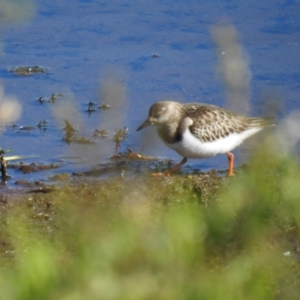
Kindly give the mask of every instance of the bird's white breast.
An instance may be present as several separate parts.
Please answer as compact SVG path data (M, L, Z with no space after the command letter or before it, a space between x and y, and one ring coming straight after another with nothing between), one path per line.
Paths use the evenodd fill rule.
M175 143L166 143L167 146L174 150L182 156L188 158L202 158L214 156L218 154L222 154L228 152L232 150L243 142L244 140L263 128L252 128L240 133L233 133L228 136L224 138L219 139L212 142L203 142L193 135L188 128L184 131L182 141Z

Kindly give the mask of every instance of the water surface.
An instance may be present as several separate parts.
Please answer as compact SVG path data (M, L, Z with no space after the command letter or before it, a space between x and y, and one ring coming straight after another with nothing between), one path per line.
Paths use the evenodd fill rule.
M252 115L260 115L263 111L264 97L272 95L281 102L280 119L299 107L300 75L299 39L300 27L300 1L285 1L281 0L267 1L199 1L195 0L137 1L128 0L98 1L36 0L35 5L35 14L25 21L6 22L1 26L2 52L0 63L0 72L5 93L17 97L23 108L21 118L16 122L18 126L35 126L41 120L47 120L46 130L35 129L29 132L24 132L8 127L1 136L1 148L14 148L13 154L38 156L28 162L61 162L60 168L28 175L9 170L14 180L20 178L42 179L59 172L83 171L99 163L105 163L115 151L112 137L116 130L127 126L129 135L120 150L124 151L127 147L137 152L180 161L180 157L161 143L152 129L139 132L135 131L147 116L150 104L162 99L172 99L183 102L201 101L222 106L227 106L225 88L217 72L218 61L217 52L211 34L211 26L222 23L230 23L237 29L240 43L247 55L252 76L249 101ZM89 137L96 128L108 130L108 138L95 140L95 145L71 146L62 141L64 114L73 121L83 135ZM219 170L227 169L227 159L224 155L209 159L189 161L188 168L205 170L215 168ZM16 76L8 72L8 68L26 65L48 67L48 73L29 76ZM109 110L99 110L89 115L86 111L89 101L99 104L111 101ZM245 161L251 145L247 144L234 152L238 154L237 166ZM40 97L48 99L53 92L65 94L54 103L40 103L36 100ZM57 121L57 110L62 112Z

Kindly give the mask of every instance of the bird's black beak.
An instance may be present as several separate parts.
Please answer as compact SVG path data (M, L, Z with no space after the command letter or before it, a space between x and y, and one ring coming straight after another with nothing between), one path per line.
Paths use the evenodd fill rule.
M152 124L149 120L148 118L147 120L140 125L137 129L137 131L138 131L148 126L152 125Z

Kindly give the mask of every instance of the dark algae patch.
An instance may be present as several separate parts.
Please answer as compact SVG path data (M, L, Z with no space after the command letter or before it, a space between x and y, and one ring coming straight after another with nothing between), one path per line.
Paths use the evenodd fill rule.
M55 169L59 167L59 164L40 164L32 163L28 164L24 163L20 162L22 163L14 164L8 164L7 168L9 168L16 169L24 174L29 174L29 173L41 171L51 169Z
M43 67L37 66L21 66L17 67L11 67L8 71L16 75L21 76L28 76L36 74L43 74L48 72L48 69Z

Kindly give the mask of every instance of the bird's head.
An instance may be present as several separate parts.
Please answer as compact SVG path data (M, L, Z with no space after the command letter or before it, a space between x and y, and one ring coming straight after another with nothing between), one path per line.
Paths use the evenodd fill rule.
M174 105L177 105L178 103L171 101L162 101L154 103L150 108L148 118L138 127L137 131L138 131L148 126L153 125L160 126L168 123L176 113L176 108L174 111Z

